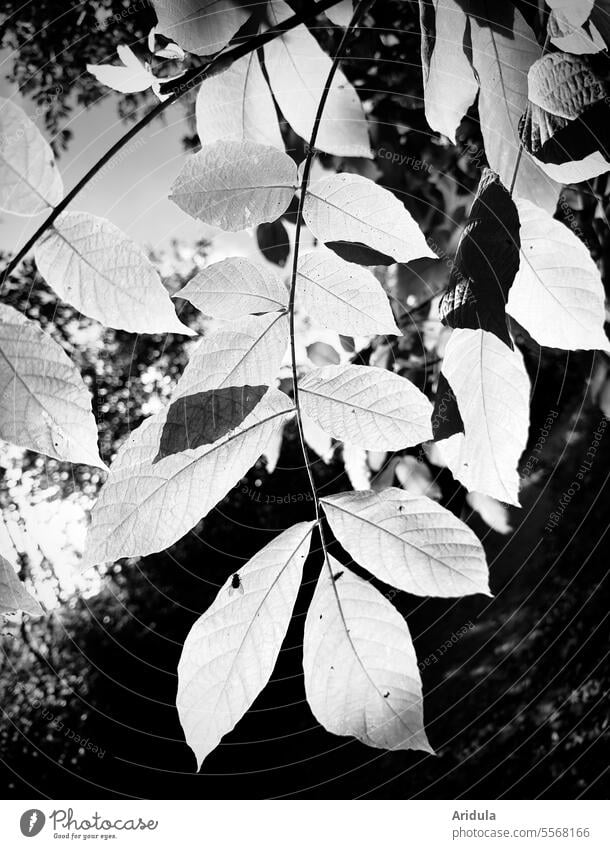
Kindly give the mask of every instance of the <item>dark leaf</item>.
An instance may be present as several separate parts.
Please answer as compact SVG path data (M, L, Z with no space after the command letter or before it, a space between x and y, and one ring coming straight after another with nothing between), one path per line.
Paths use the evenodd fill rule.
M347 261L365 266L385 265L384 266L394 265L395 261L393 258L360 243L347 242L343 241L334 241L325 243L328 248L332 250L341 258Z
M288 234L284 226L280 220L273 222L260 224L256 230L257 245L267 260L281 267L283 267L288 259L290 252L290 246Z
M442 372L439 376L432 419L432 426L434 442L446 439L458 433L464 433L464 424L458 406L456 397L450 385Z
M482 329L493 333L512 349L513 345L509 334L505 307L509 291L519 267L519 254L520 244L518 211L511 197L494 172L486 170L482 176L466 227L462 235L451 271L448 290L441 301L440 310L442 322L449 327L459 328Z
M159 451L153 462L156 463L168 456L215 442L239 426L257 405L268 389L267 385L251 386L225 387L180 397L170 405L161 436Z

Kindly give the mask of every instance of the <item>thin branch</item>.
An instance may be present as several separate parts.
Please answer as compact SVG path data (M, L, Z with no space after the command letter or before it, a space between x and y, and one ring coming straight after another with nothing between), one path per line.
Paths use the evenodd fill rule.
M288 18L282 22L253 37L249 37L246 41L217 54L203 66L189 70L180 79L173 82L170 97L159 103L126 133L102 156L52 210L36 231L5 267L0 285L4 283L20 262L64 210L98 172L128 143L146 126L200 82L225 70L238 60L255 51L284 33L337 4L340 0L320 0L303 11Z
M288 306L293 394L296 411L296 420L303 457L314 502L315 518L319 529L326 566L330 569L322 521L319 495L308 458L299 399L298 377L296 363L295 334L295 301L303 208L308 188L311 169L315 153L315 146L323 113L330 91L333 79L339 66L343 50L359 20L373 4L374 0L360 0L334 54L331 65L317 109L304 163L300 188L300 195L296 223L289 301Z

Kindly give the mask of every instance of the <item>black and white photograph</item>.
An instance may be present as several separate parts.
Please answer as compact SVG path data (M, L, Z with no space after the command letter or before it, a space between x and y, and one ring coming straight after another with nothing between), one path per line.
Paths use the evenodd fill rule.
M1 846L57 845L57 840L122 840L124 846L241 846L255 836L268 847L382 843L433 846L608 847L610 782L608 624L610 418L610 0L0 0L0 836ZM319 831L337 803L341 831ZM197 836L187 820L209 823ZM384 805L341 807L350 800Z

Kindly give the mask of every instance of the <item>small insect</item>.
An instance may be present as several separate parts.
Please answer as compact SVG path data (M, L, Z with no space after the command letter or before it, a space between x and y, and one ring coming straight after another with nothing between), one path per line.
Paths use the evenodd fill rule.
M238 591L242 596L244 593L244 587L239 574L236 573L231 576L231 583L229 589L229 594L232 595Z

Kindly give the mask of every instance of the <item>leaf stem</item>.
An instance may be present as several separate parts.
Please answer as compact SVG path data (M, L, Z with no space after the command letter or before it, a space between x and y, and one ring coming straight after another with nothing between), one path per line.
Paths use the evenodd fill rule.
M303 457L314 502L315 517L319 530L325 562L330 570L323 526L319 496L308 457L303 427L299 397L298 378L296 363L295 332L295 302L298 274L298 266L303 209L309 183L311 169L316 152L315 145L324 109L330 93L332 82L340 63L343 50L358 22L373 4L374 0L359 0L349 24L345 30L332 58L332 62L317 109L304 163L300 187L300 195L297 215L288 307L293 394L296 411L296 420Z
M301 12L293 15L282 22L224 51L217 54L202 66L187 71L179 80L173 81L170 97L160 102L114 144L102 156L51 211L47 217L34 233L8 263L3 271L1 285L3 285L7 278L57 218L98 172L127 144L145 127L199 83L208 78L229 68L233 63L251 53L288 31L337 4L340 0L320 0Z

